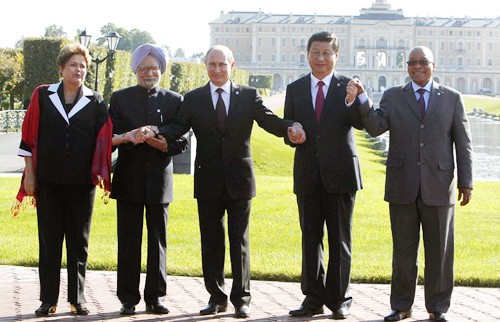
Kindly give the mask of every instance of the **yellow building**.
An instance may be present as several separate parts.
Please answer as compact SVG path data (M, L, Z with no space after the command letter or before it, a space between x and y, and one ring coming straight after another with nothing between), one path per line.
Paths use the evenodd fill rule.
M286 85L310 71L307 61L307 41L313 33L326 30L336 34L340 42L340 57L336 69L346 75L359 77L367 87L375 93L381 92L386 88L409 81L406 71L406 62L410 49L419 45L428 46L433 50L436 64L435 78L438 82L455 88L464 93L486 93L500 94L500 18L444 17L405 17L402 9L392 9L388 0L376 0L370 8L362 8L358 16L324 15L278 14L260 12L221 12L221 16L210 23L211 33L211 45L224 44L233 50L238 68L246 70L253 74L269 74L274 76L274 89L285 89Z

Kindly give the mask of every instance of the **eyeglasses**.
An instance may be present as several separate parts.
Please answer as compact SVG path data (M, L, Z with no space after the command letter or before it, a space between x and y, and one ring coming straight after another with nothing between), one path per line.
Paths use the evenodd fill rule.
M158 73L159 69L159 66L140 66L142 67L138 67L137 72L141 74L146 74L150 72L148 71L152 71L154 73Z
M427 66L428 64L433 63L433 62L426 60L421 60L417 61L415 60L411 60L413 61L408 61L407 64L409 66L417 66L415 65L420 64L422 66Z

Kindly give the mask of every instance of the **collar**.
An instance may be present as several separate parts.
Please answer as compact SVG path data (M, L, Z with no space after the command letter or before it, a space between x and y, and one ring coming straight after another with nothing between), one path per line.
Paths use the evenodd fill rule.
M322 79L318 79L318 78L314 76L312 72L310 73L311 77L311 87L313 88L317 86L317 84L320 80L323 81L326 86L329 87L332 79L333 78L334 70L332 69L331 73L326 76Z
M157 85L150 89L148 89L139 85L136 86L140 89L138 90L146 92L150 95L152 95L158 92L159 90L159 85Z
M426 91L430 93L432 89L432 86L433 82L431 79L426 85L422 87L414 82L412 80L412 87L414 92L418 92L416 91L423 87Z
M93 91L89 88L82 84L81 87L81 91L83 94L83 96L93 96ZM55 93L57 92L59 87L62 85L62 80L61 82L53 84L52 84L48 87L48 91Z
M213 95L218 88L222 88L227 94L230 94L231 92L231 81L228 80L224 85L220 86L221 87L214 85L211 81L210 84L210 91Z

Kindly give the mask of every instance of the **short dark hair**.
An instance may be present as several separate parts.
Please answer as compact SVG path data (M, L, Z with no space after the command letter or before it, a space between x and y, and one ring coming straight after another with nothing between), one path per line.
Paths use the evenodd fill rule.
M326 31L323 31L315 33L308 40L307 50L308 54L313 42L317 41L324 42L328 42L332 47L335 53L337 53L339 49L339 44L338 39L336 35L330 32Z
M83 56L86 62L86 67L89 68L90 63L92 59L87 48L81 44L74 42L72 42L65 45L61 50L56 60L57 67L64 67L65 65L73 55L78 54Z

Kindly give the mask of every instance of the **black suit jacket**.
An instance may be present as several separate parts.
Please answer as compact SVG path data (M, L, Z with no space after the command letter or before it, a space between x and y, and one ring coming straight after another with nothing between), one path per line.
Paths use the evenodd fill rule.
M38 140L37 180L57 184L73 184L88 185L92 184L90 173L97 135L107 119L106 105L103 100L102 95L84 86L81 89L81 97L67 115L64 109L64 105L58 93L63 93L63 87L62 83L40 87L39 98L40 114ZM32 152L26 144L22 143L20 148Z
M174 139L185 133L192 128L197 140L194 182L194 197L200 199L214 199L222 196L224 184L232 199L248 199L256 196L256 191L252 156L250 146L250 138L254 121L268 132L280 137L286 136L287 128L293 122L280 119L264 106L261 97L255 88L232 83L231 89L229 110L224 129L220 130L217 125L217 117L212 101L209 83L186 94L181 110L176 116L172 124L160 129L160 133L170 140Z
M348 108L345 103L346 89L349 78L336 72L335 71L326 96L320 124L316 122L311 93L311 78L309 74L288 85L286 93L284 117L288 119L292 119L302 124L307 136L307 141L303 144L296 146L294 161L294 193L305 195L314 193L320 179L328 193L339 193L354 192L362 188L361 176L353 128L363 129L359 114L356 109ZM354 104L359 104L357 98Z
M131 143L120 144L118 148L118 157L115 168L112 183L112 198L146 204L165 204L173 201L173 171L172 156L184 152L187 148L188 143L186 138L182 137L178 140L169 141L167 154L144 143L135 145ZM145 125L155 125L159 127L168 123L179 109L182 101L182 96L172 91L157 87L152 90L148 90L139 86L135 86L116 91L111 95L109 113L113 123L113 134L121 134Z

